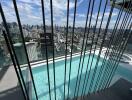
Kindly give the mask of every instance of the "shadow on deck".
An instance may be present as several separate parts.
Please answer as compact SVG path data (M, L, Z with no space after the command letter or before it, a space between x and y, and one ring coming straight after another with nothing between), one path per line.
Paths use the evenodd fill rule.
M118 81L109 88L105 90L101 91L98 93L92 94L88 96L84 96L84 100L132 100L132 91L130 91L130 88L132 88L132 83L129 82L123 79L119 79ZM79 96L77 100L81 100Z
M24 98L20 87L18 86L13 88L0 92L0 100L24 100Z
M3 66L2 68L1 66L0 75L0 80L1 80L7 71L9 67L10 66Z

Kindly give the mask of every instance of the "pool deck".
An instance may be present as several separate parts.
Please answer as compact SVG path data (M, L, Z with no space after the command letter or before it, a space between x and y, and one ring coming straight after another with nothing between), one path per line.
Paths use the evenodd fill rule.
M119 80L114 84L112 86L105 90L103 90L97 93L86 96L85 95L83 100L132 100L132 91L130 91L130 88L132 88L132 83L126 80L122 79ZM80 96L79 98L78 96L77 100L81 100ZM74 98L73 100L75 100Z
M7 90L0 92L0 100L25 100L20 87L18 86L11 88Z
M38 61L30 63L31 65L31 67L35 67L44 65L48 64L46 62L46 60L40 60L42 61ZM60 60L65 60L65 56L59 56L61 57L57 57L53 58L55 59L55 62L62 61ZM72 58L73 57L75 57L80 56L81 52L77 53L72 54ZM48 59L49 64L52 63L53 63L53 59L51 58L52 59ZM95 50L95 54L98 55L99 53L99 49ZM103 47L102 49L102 53L104 50L105 52L107 48ZM89 54L90 52L90 50L89 50L85 52L85 54ZM20 66L23 67L24 69L24 67L29 65L25 64ZM71 55L67 55L67 59L71 59L70 58ZM91 54L93 54L94 52L94 50L91 50ZM104 56L101 52L101 56L103 59Z
M0 72L1 76L2 76L0 80L0 100L16 100L16 98L19 98L19 100L24 100L22 92L20 86L18 84L18 80L13 66L7 66L9 67L4 66L2 70L4 73Z
M18 82L18 80L13 66L8 66L10 67L6 67L5 70L6 70L5 73L4 72L0 80L0 92L5 91L3 90L8 90L9 89L17 86ZM3 69L4 69L4 68L3 67ZM1 71L1 73L2 73L2 72Z

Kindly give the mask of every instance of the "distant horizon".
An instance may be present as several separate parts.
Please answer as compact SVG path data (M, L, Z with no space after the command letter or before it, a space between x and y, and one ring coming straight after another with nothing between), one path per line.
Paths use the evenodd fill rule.
M22 24L23 27L23 25L36 26L43 26L43 24L36 24L32 25L28 24ZM80 26L76 26L73 28L84 28L86 27ZM55 26L60 27L65 27L66 29L66 25L64 26L60 26L56 24L55 23L54 28ZM113 30L113 28L109 28L108 26L108 30ZM10 24L15 22L8 22L6 23L10 23ZM45 25L49 27L52 25ZM15 23L18 25L18 23L16 21ZM91 28L95 27L93 26L95 25L91 26ZM96 27L96 29L99 29L99 27ZM3 22L0 22L0 26L2 23ZM106 29L104 28L100 27L102 28L100 29ZM72 29L72 26L68 26L71 27ZM119 27L118 29L120 29ZM129 28L128 30L130 30ZM88 27L87 26L87 28L88 28Z

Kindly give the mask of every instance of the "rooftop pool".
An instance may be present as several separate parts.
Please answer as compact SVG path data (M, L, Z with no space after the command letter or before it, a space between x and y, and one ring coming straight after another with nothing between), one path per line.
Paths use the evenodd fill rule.
M45 64L40 64L42 65L37 65L37 67L33 67L32 70L34 79L37 92L37 93L39 100L50 100L49 97L49 87L48 82L47 69L47 65ZM64 60L55 61L55 73L56 91L56 99L59 100L63 100L64 98L64 82L65 60L63 59ZM71 67L70 81L69 92L69 97L72 98L74 97L75 88L76 84L77 77L79 65L80 56L75 56L77 57L73 57ZM86 73L86 69L89 56L88 53L85 57L84 61L83 66L82 74L80 76L81 70L79 73L79 77L81 77L80 84L79 88L78 95L81 95L82 91L83 84L84 82L84 78ZM131 71L121 66L119 66L116 72L116 75L122 76L126 78L127 80L131 80L132 82L132 69ZM51 100L54 100L55 97L54 92L54 76L53 67L53 63L49 63L49 67L50 83L51 96ZM97 56L95 55L94 54L93 63L92 60L93 55L90 55L89 65L88 67L88 71L89 73L91 62L92 62L91 70L90 75L88 82L88 83L92 82L91 81L91 77L92 77L95 66L97 60ZM67 99L68 89L69 75L70 63L70 59L67 59L66 72L66 76L65 91L65 95ZM95 76L93 83L93 85L94 86L97 81L96 82L100 69L100 68L102 64L102 58L100 58ZM86 94L88 93L88 89L90 84L87 84L85 95ZM32 100L35 100L35 95L33 90L32 93ZM87 74L86 78L88 76L88 72ZM82 68L82 63L81 66ZM92 90L93 88L92 86Z

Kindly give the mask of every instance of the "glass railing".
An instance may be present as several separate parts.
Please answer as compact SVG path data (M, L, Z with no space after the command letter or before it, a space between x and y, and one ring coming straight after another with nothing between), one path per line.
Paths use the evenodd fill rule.
M54 8L60 3L50 0L46 3L45 0L39 0L42 2L29 2L30 3L13 0L9 1L12 5L7 8L8 2L4 1L0 2L0 10L2 22L1 24L0 43L0 64L4 69L4 66L11 65L14 67L19 82L18 86L21 86L24 98L28 100L38 100L42 98L46 98L46 100L50 100L54 99L56 100L71 99L80 96L88 95L95 92L106 89L110 86L113 76L114 76L121 58L129 40L131 33L132 22L131 17L131 1L127 6L124 2L120 9L115 8L115 0L110 5L109 0L88 0L88 2L81 0L75 0L75 2L68 0L62 3L62 5L56 9ZM27 24L31 21L42 22L37 25ZM30 14L27 9L21 10L21 3L25 8L29 6ZM81 5L81 10L83 9L87 11L81 12L84 14L78 14L80 10L78 9ZM8 16L13 14L14 22L10 21L10 16ZM124 12L125 5L129 9L125 12ZM57 18L62 13L63 13L61 17L65 19ZM27 17L34 18L34 20L29 19ZM34 13L40 16L33 16ZM62 21L62 25L59 23L61 19ZM64 4L65 9L61 8ZM60 9L61 11L59 14L57 13ZM31 63L42 62L35 64ZM59 19L58 22L54 20ZM130 51L129 48L125 50ZM119 72L123 70L120 68ZM14 12L11 14L9 13Z

